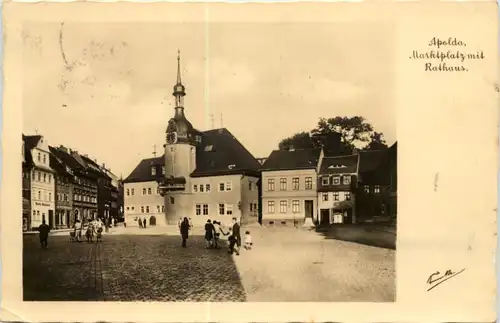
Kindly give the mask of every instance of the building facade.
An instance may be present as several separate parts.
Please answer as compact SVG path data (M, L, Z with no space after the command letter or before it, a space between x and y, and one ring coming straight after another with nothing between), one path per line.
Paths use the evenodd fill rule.
M344 223L356 223L356 188L358 174L359 154L345 156L325 157L320 161L318 176L318 204L319 214L318 221L319 225L326 225Z
M84 221L97 216L97 177L94 173L89 171L81 160L77 152L63 146L52 149L52 153L61 160L72 179L72 212L70 215L70 226L72 226L76 220Z
M30 225L31 229L37 228L44 220L51 228L55 228L55 182L54 171L50 166L49 156L50 156L49 146L43 136L37 135L33 136L25 136L25 147L29 152L29 157L32 164L30 185L31 199L31 214Z
M389 148L388 157L389 184L388 195L388 202L387 213L393 220L397 218L397 141Z
M174 87L173 95L175 100L174 116L169 120L166 132L165 152L162 163L152 168L148 163L157 163L149 159L142 160L136 168L124 182L125 196L124 201L127 225L131 218L140 217L137 213L137 206L144 205L157 210L156 197L132 197L132 188L137 195L136 189L148 191L149 186L154 190L150 179L154 178L159 185L158 191L163 200L162 207L163 219L159 220L154 214L157 224L168 225L177 225L180 218L189 217L194 225L202 225L209 219L230 222L233 216L244 224L258 221L258 184L260 164L226 128L198 132L188 120L184 111L185 88L181 81L180 64L180 57L178 57L178 66L177 81ZM145 167L147 176L144 176L142 167ZM126 196L128 188L130 195Z
M363 151L359 152L358 181L356 191L356 214L357 212L356 222L365 222L384 221L388 219L387 208L389 193L389 172L388 163L386 162L389 149L381 149L383 150Z
M23 231L31 230L31 171L33 164L31 157L31 152L25 148L27 148L25 141L25 137L23 134L22 139L23 139L22 146L22 211Z
M146 221L146 225L153 226L157 225L162 226L167 225L165 214L164 198L159 193L159 183L164 177L164 156L141 160L139 164L123 182L124 198L124 220L127 226L139 226L138 220Z
M262 223L266 224L289 223L293 223L293 225L311 225L318 220L317 185L317 168L323 153L322 149L301 149L297 150L292 149L288 150L274 150L263 165L261 170L262 174Z

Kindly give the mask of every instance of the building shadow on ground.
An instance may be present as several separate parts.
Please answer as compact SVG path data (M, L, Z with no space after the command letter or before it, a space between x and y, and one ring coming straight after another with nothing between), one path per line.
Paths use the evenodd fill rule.
M188 248L182 248L180 237L164 235L115 235L103 236L103 243L70 243L68 237L60 236L50 236L48 249L41 249L36 235L25 235L23 239L23 301L185 301L208 302L237 302L246 301L246 295L237 269L232 256L228 254L226 244L222 242L220 250L205 249L204 237L196 235L188 237Z
M357 225L343 224L333 225L326 227L322 227L315 229L319 234L323 235L325 239L332 239L356 243L375 247L396 250L396 238L397 236L395 228L382 224L359 224Z

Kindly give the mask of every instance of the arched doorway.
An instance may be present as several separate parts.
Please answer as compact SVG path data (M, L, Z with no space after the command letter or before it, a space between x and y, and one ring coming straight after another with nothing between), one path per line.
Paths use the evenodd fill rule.
M149 220L149 225L151 226L155 226L156 224L156 220L155 216L151 216Z

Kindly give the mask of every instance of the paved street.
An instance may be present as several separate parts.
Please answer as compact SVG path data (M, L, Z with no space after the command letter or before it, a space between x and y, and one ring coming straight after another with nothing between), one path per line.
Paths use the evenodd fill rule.
M180 239L177 235L115 234L106 235L101 244L69 243L67 235L50 236L48 249L40 249L37 235L24 235L24 300L54 301L58 300L91 301L307 301L394 301L395 285L395 251L325 238L318 233L290 228L277 229L263 228L251 228L254 242L254 250L242 252L240 256L229 256L225 250L205 250L202 236L190 236L187 249L180 248Z

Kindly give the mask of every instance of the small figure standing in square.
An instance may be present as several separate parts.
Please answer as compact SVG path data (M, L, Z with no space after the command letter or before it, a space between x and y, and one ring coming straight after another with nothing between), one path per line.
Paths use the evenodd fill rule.
M247 250L251 250L252 246L252 239L250 233L250 231L246 231L245 234L244 248Z
M38 227L40 242L42 248L47 248L48 242L48 238L50 230L49 226L46 224L45 220L43 220L41 225Z

